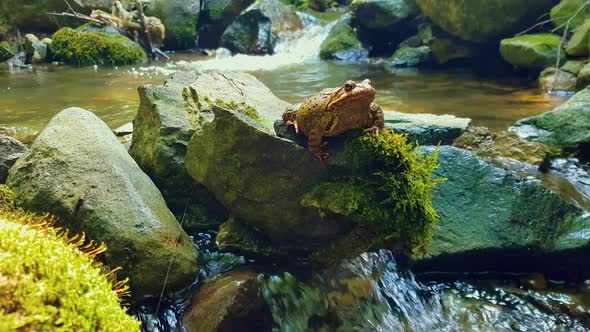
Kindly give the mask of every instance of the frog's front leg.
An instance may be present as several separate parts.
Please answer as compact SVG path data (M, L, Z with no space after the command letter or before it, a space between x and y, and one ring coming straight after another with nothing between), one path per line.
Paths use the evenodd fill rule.
M323 152L321 148L325 145L322 142L323 138L322 135L322 131L318 129L313 129L310 133L308 137L308 149L313 155L316 159L320 160L324 160L329 157L329 153Z
M369 120L367 129L364 130L363 133L372 132L377 138L381 130L383 130L385 122L384 121L384 115L382 109L380 105L375 103L371 103L369 113Z

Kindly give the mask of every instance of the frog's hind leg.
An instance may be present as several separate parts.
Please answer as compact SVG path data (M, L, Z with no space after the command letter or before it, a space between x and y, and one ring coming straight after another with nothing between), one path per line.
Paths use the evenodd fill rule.
M325 144L322 143L322 135L320 130L313 130L308 137L308 149L313 155L316 159L321 160L327 159L329 157L329 153L324 152L323 153L322 148Z
M372 132L376 139L378 137L381 130L383 130L385 122L384 121L384 115L382 109L379 105L375 103L371 103L370 108L370 113L369 111L370 117L369 124L368 128L363 131L363 133Z

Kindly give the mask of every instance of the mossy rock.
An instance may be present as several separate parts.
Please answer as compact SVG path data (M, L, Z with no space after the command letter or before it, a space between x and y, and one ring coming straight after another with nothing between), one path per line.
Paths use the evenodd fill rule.
M432 52L428 46L414 47L416 48L408 47L404 47L397 50L390 59L390 63L394 66L399 67L416 67L428 65L432 63Z
M278 39L272 29L272 23L270 19L263 14L261 10L257 9L249 9L236 18L232 24L224 31L220 41L221 46L226 48L235 53L250 54L272 54Z
M582 67L582 68L578 74L576 84L577 89L581 90L590 85L590 65L586 64Z
M208 48L215 48L219 46L221 36L228 26L248 7L256 1L253 0L211 0L205 2L200 14L198 27L199 47Z
M351 21L349 17L345 17L334 25L326 38L322 43L320 47L320 58L326 60L341 60L346 61L365 60L368 56L368 52L364 47L358 38L355 30L351 25Z
M479 42L493 41L519 31L533 24L538 17L549 11L555 0L468 0L416 0L420 8L425 15L431 18L434 23L452 35L468 41Z
M4 41L0 42L0 62L6 61L7 60L13 57L16 53L16 49L10 45L7 41Z
M416 4L415 0L354 0L350 7L357 23L361 26L368 29L382 29L392 27L411 19L419 14L419 9Z
M587 60L567 60L560 69L563 71L570 73L577 76L585 65L587 64Z
M166 35L164 41L164 46L166 49L175 50L189 49L195 47L195 43L197 38L197 27L200 10L200 0L151 0L146 11L146 15L155 16L162 20L166 28Z
M565 49L567 54L571 56L584 56L588 55L589 51L590 35L590 19L586 19L583 24L578 27L568 42Z
M53 35L50 47L51 53L56 60L64 61L66 63L80 66L87 65L120 65L142 63L147 62L147 55L140 45L121 35L109 34L102 32L78 31L68 28L62 28Z
M551 34L530 34L502 40L500 46L500 53L505 60L515 66L534 69L541 69L555 65L558 57L558 52L561 61L565 61L565 54L564 50L558 51L561 46L561 41L558 36Z
M540 74L538 80L538 84L541 90L548 92L558 91L569 92L576 92L576 83L577 79L575 75L560 69L556 70L555 67L550 67L543 70Z
M0 285L0 330L5 331L28 330L37 331L139 331L140 323L125 313L126 309L121 307L119 295L126 291L120 285L116 290L111 280L105 275L106 269L99 263L92 261L95 255L104 251L104 246L85 242L83 237L73 237L53 227L53 218L47 215L37 215L14 208L14 194L4 186L0 186L0 274L2 281Z
M562 29L564 29L568 21L573 17L569 25L569 28L574 30L578 28L590 15L590 6L586 6L579 14L574 17L575 13L583 6L586 0L563 0L550 10L550 17L555 27Z

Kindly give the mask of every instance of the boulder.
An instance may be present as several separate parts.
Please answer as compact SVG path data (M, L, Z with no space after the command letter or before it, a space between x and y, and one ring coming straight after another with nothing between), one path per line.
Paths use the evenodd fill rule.
M351 26L352 22L349 16L345 16L333 26L325 40L322 43L320 47L320 58L326 60L357 61L367 61L369 53L364 47L357 37L356 30Z
M235 19L232 23L224 32L221 37L220 45L228 49L234 53L251 54L272 54L278 38L274 33L272 29L272 23L270 19L263 14L261 10L256 9L252 9L243 13Z
M384 114L386 127L398 133L408 133L410 141L416 141L421 145L449 145L467 129L472 119L456 117L452 115L414 114L410 114L385 110Z
M502 56L506 61L515 66L534 69L541 69L555 65L559 54L561 62L565 60L565 55L563 51L559 52L561 41L557 35L549 34L530 34L502 40L500 46L500 52Z
M147 61L147 55L141 46L137 43L120 34L111 28L105 28L105 30L97 30L90 25L87 25L75 30L68 28L62 28L53 35L50 49L51 53L55 59L70 64L82 66L83 65L119 65L143 63Z
M590 242L590 218L587 213L547 189L538 181L516 177L509 172L486 163L467 151L453 147L441 146L438 151L440 166L433 175L447 180L439 185L433 199L433 204L441 217L433 236L432 244L427 250L427 255L415 262L415 271L436 271L455 272L478 271L526 272L531 271L571 276L584 269L586 275L590 269L579 264L580 259L586 259ZM434 153L434 148L425 146L424 151Z
M585 64L582 68L578 74L576 84L576 89L581 90L590 85L590 66L589 64Z
M570 73L576 76L579 74L582 69L587 63L587 61L583 60L567 60L560 69L563 71Z
M191 301L191 305L183 316L183 324L188 332L206 332L239 331L251 332L262 331L271 331L273 324L271 312L261 296L259 288L258 275L250 271L234 271L225 274L201 287Z
M586 56L589 54L590 32L590 19L586 19L581 26L579 26L568 42L565 49L567 54L571 56Z
M27 152L27 147L15 138L1 134L0 135L0 184L5 183L7 179L9 170L14 164L23 154Z
M581 25L582 25L586 18L590 16L590 7L587 6L580 12L576 15L579 9L583 6L586 1L584 0L561 0L560 3L553 7L550 12L550 17L555 27L562 29L566 26L567 22L572 18L569 28L574 30Z
M350 8L359 26L369 29L386 29L404 22L406 22L419 14L419 9L416 4L415 0L354 0L351 4Z
M391 65L397 67L417 67L426 66L432 63L432 53L431 49L427 46L421 46L419 47L403 47L398 49L393 55L390 60Z
M221 36L228 26L247 8L255 1L253 0L211 0L209 1L205 1L202 7L198 24L198 46L202 48L218 48Z
M550 149L542 143L528 141L511 132L505 132L495 133L484 127L470 126L462 135L453 142L453 146L468 150L481 157L496 159L497 158L508 158L533 165L542 165L549 160L551 153Z
M200 13L201 0L151 0L146 10L146 15L150 15L159 18L165 26L166 31L164 41L164 47L171 50L188 49L196 46L198 17Z
M24 38L25 50L27 58L27 63L38 63L43 62L47 56L48 51L47 46L44 42L40 41L34 34L26 34Z
M149 295L158 297L166 280L166 290L170 292L190 286L195 279L198 271L196 251L189 237L180 227L155 185L141 170L105 124L93 114L80 108L68 108L54 117L29 150L11 169L7 183L17 195L17 204L32 211L49 212L57 217L58 225L77 233L84 233L93 240L106 243L108 250L104 257L105 263L112 268L123 266L122 276L130 277L130 284L134 299Z
M269 18L272 24L272 29L275 34L278 34L289 31L296 31L303 28L303 22L293 7L284 3L280 0L258 0L247 9L248 10L257 9L261 11L263 15Z
M548 12L556 0L539 0L533 1L523 0L416 0L417 4L425 15L431 18L434 23L452 35L468 41L481 42L494 41L522 30L533 24L538 17Z
M560 91L567 92L576 92L576 81L577 79L575 75L560 69L556 71L555 67L550 67L543 70L540 74L538 80L538 84L541 90L548 92Z
M590 88L586 88L555 109L549 112L540 115L527 118L518 121L512 129L520 136L529 140L541 142L553 148L583 152L584 148L590 143Z

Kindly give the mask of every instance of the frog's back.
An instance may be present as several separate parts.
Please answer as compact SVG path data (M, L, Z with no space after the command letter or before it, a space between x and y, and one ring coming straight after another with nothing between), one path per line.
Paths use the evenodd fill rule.
M326 94L322 92L322 93L312 96L308 98L302 103L297 112L297 121L299 125L301 131L306 137L310 133L312 128L315 127L322 117L322 114L326 105L330 98L330 94Z

